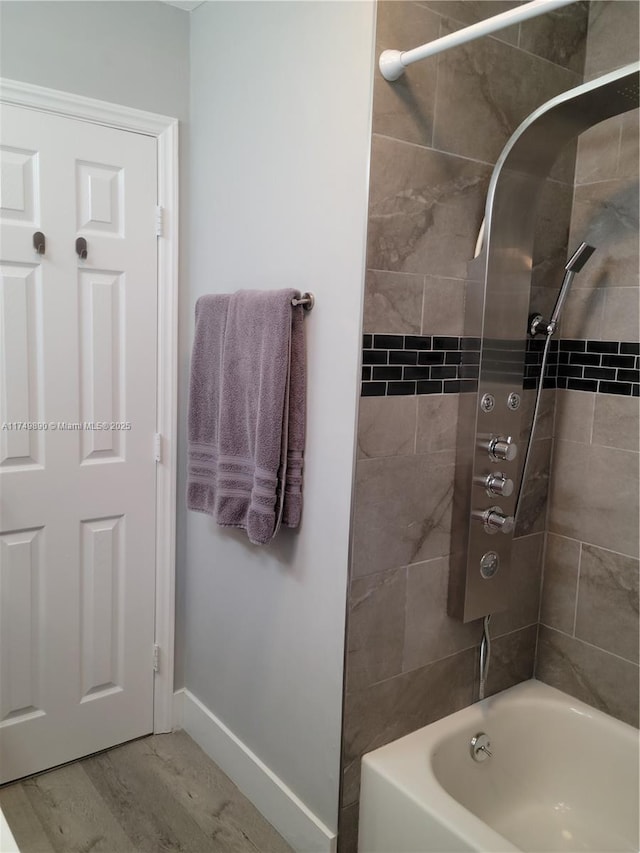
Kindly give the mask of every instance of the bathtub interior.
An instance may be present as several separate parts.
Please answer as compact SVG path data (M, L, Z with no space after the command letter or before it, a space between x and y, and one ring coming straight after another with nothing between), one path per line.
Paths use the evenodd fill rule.
M523 851L592 851L596 853L638 850L639 786L637 731L548 687L542 696L534 685L516 698L509 691L485 702L471 721L462 717L456 729L434 744L431 751L431 767L438 782L447 793L490 827ZM479 764L471 758L469 746L471 738L482 730L490 737L492 756Z

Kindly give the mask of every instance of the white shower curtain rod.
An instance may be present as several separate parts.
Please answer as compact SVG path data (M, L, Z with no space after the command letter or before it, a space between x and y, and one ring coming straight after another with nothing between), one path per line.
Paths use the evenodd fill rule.
M380 56L379 67L382 74L388 81L398 80L408 65L448 49L476 39L512 25L570 4L577 0L532 0L530 2L467 27L456 32L410 50L403 52L396 50L384 50Z

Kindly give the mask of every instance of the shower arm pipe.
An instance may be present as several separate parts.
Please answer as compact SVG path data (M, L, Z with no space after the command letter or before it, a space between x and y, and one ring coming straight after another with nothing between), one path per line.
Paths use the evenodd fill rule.
M404 52L397 50L386 50L381 53L378 66L384 78L389 81L395 81L401 76L408 65L449 49L479 38L515 24L552 11L558 8L572 4L577 0L533 0L525 4L474 24L433 41Z

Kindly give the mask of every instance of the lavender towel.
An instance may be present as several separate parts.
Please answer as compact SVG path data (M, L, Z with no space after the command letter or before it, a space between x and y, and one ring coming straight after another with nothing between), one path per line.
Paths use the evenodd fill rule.
M302 308L291 307L291 299L300 294L293 289L266 292L250 291L201 297L196 306L196 326L192 359L188 419L189 454L187 504L190 509L212 514L220 525L245 529L251 542L261 545L271 540L282 523L292 528L299 525L302 506L302 475L305 429L306 368Z

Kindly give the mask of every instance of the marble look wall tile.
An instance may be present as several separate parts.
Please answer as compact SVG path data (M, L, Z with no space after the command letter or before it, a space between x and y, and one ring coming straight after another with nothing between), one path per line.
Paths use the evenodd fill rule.
M586 288L574 287L569 293L564 306L560 326L560 335L564 338L587 339L602 340L601 333L603 326L603 318L605 298L605 287ZM576 276L574 283L581 277Z
M579 75L493 39L479 39L442 54L439 60L434 144L436 148L480 160L494 163L508 139L521 122L537 107L552 97L577 85L580 80Z
M589 40L585 68L585 79L588 80L632 62L638 61L639 49L639 5L635 2L619 2L619 0L604 0L604 2L591 2L589 23Z
M416 430L416 414L419 397L386 396L384 397L361 397L359 401L358 436L358 458L369 458L412 454L414 450Z
M605 650L637 662L639 657L639 617L638 596L639 590L638 577L639 567L638 560L589 545L583 544L582 550L575 631L576 637Z
M345 806L356 801L359 794L360 772L360 759L362 755L471 704L474 699L474 678L477 654L471 649L376 684L363 690L346 694L345 701L343 802Z
M634 726L638 726L638 697L639 691L638 666L545 626L540 626L535 675L538 679L571 695L605 712Z
M504 0L420 0L422 5L447 17L450 30L453 31L517 7L518 2L508 2ZM514 25L492 34L498 40L517 45L519 36L519 25Z
M613 395L597 394L595 398L595 408L593 422L592 443L601 445L634 451L640 449L640 412L637 398L630 398Z
M601 331L601 336L603 340L638 342L640 338L640 312L639 287L617 287L606 290Z
M437 58L433 57L411 65L397 81L391 82L385 80L376 68L374 78L373 129L374 133L408 141L425 146L431 146L432 141L437 71ZM377 6L376 40L376 59L384 49L405 49L437 39L440 31L440 17L431 11L414 3L383 0Z
M490 666L486 689L486 696L492 695L533 677L536 648L537 632L537 624L496 638L492 642Z
M573 71L581 76L584 72L589 6L588 2L578 2L522 23L520 33L519 47Z
M519 510L515 535L520 537L543 531L545 527L551 461L552 439L535 439L533 443Z
M414 456L359 460L357 465L356 480L353 557L353 576L357 577L448 554L449 544L454 474L454 464L438 464L437 453Z
M459 395L428 395L418 396L418 405L416 443L416 453L430 453L442 451L451 451L456 448L457 426L459 402Z
M640 119L639 110L637 109L624 114L621 118L622 125L621 129L620 150L617 174L619 178L632 177L638 177L640 156L639 152L640 146Z
M422 321L423 306L424 276L408 274L367 270L365 288L363 327L366 333L385 333L420 334Z
M551 533L547 533L540 619L541 623L569 634L573 634L580 558L580 542Z
M491 170L489 166L383 137L373 136L372 152L368 241L368 268L380 270L396 270L465 279L467 260L471 257L482 218L486 194Z
M425 278L424 302L422 322L422 334L428 335L461 336L464 332L466 282L462 279L444 278L428 275Z
M573 289L600 287L633 287L638 285L638 258L639 254L638 225L639 220L638 181L632 178L603 181L576 186L571 227L570 246L578 245L583 240L596 247L596 251L574 282ZM565 315L570 312L568 303Z
M594 413L594 408L597 395L594 393L561 389L556 392L555 421L554 430L555 438L582 443L590 444Z
M447 616L449 559L440 558L408 567L407 582L406 616L403 664L404 671L416 669L434 661L479 644L482 630L481 621L477 620L466 624Z
M406 587L406 570L402 568L354 579L350 585L349 602L346 691L358 690L402 672Z
M350 805L340 809L339 817L338 838L338 853L357 853L359 813L359 803L355 802Z
M576 184L582 184L617 178L622 116L615 116L598 124L579 135L578 154L576 165Z
M540 602L544 539L546 535L542 532L513 540L510 574L509 607L506 611L493 615L491 623L491 632L494 637L509 633L528 626L537 624Z
M564 274L564 269L567 259L567 248L572 211L573 195L573 185L547 180L541 195L536 216L533 256L532 287L551 287L555 293L560 287Z
M552 532L632 556L638 556L638 487L638 453L594 445L592 446L559 440L554 455L554 476L551 482L549 516L549 528Z
M547 439L553 437L556 400L556 391L551 389L542 390L539 410L534 433L536 439ZM522 447L526 447L531 430L536 399L536 392L533 388L522 392L520 443Z

